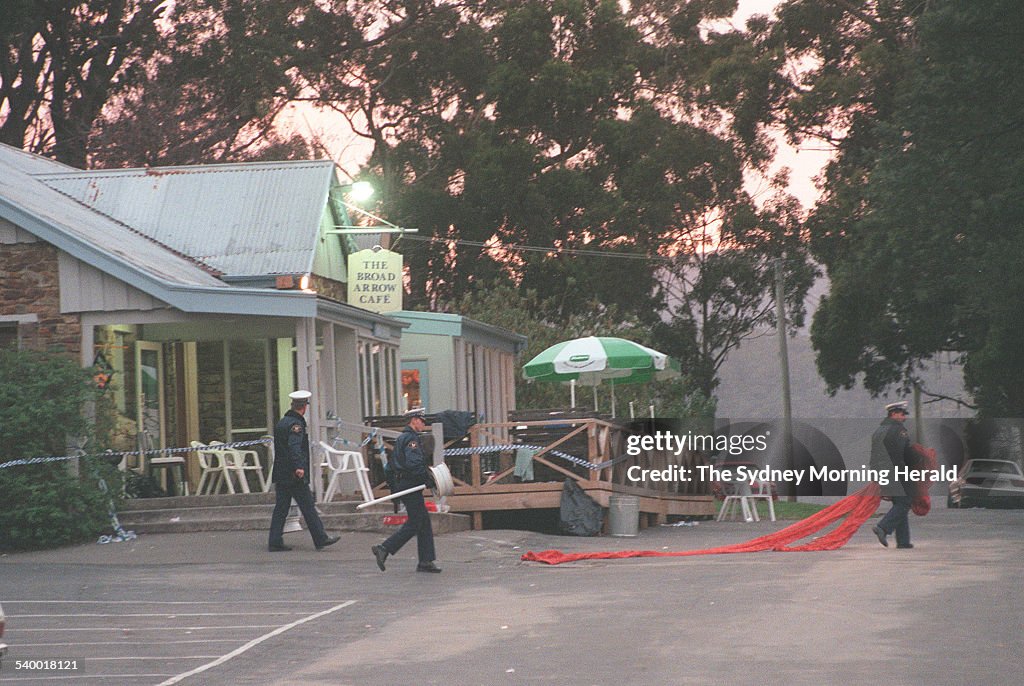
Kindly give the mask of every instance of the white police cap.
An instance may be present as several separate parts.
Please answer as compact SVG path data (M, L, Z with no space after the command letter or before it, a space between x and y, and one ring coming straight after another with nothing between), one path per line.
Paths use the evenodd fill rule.
M905 401L897 401L885 405L885 410L889 415L895 411L900 411L905 414L908 413L908 403Z
M421 418L425 417L426 412L424 407L419 406L417 407L411 408L404 413L405 417L410 419L415 417L419 417Z
M311 391L303 390L298 390L289 394L289 398L294 402L299 402L308 404L312 395Z

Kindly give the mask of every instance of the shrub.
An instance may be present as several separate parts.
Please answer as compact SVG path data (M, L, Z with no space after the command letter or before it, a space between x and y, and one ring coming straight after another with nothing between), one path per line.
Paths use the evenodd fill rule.
M89 372L79 367L68 356L30 351L0 350L0 464L21 458L66 455L69 436L94 446L95 431L86 411L99 395ZM99 477L105 478L111 496L121 492L120 474L105 459L81 459L78 476L70 470L66 461L0 468L0 550L16 550L55 547L88 540L109 529L108 504L111 497L98 486Z

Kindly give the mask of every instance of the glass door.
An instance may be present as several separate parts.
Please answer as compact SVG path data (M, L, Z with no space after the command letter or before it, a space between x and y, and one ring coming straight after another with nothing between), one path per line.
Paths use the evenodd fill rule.
M136 343L135 355L136 383L136 404L138 431L141 439L140 443L155 448L166 448L165 438L163 349L159 343L140 341Z

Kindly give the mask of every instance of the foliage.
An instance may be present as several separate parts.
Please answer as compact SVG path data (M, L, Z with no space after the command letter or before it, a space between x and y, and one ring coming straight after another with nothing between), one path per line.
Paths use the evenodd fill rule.
M354 48L381 43L416 19L424 3L417 0L350 2L231 0L102 0L86 3L11 0L5 3L0 31L0 142L48 155L82 169L89 163L110 166L172 164L309 156L309 145L297 136L277 130L278 118L289 103L302 100L307 83L317 81L327 63L343 70L354 66L345 58Z
M562 341L590 335L619 337L650 345L649 333L634 317L624 316L615 308L607 308L594 301L585 311L576 312L567 319L554 323L550 317L560 308L556 300L540 298L535 291L522 291L502 284L492 288L482 288L460 301L455 308L465 316L527 336L528 342L518 360L524 364L545 349ZM655 404L659 417L707 417L713 415L714 403L695 388L689 376L679 380L663 381L649 384L620 386L616 388L616 399L620 413L632 401L646 414L648 405ZM519 409L539 409L569 406L569 388L562 384L529 382L516 374L516 396ZM592 393L590 387L577 387L577 406L590 407ZM599 390L599 404L608 408L608 388L604 387Z
M669 262L662 280L667 298L667 319L656 323L652 330L652 345L680 361L704 396L711 397L717 385L717 374L729 353L766 326L776 326L775 280L782 277L787 321L793 334L803 324L804 298L817 273L807 259L805 246L801 242L798 209L792 200L780 198L778 204L771 203L761 210L760 218L751 217L749 222L718 226L716 232L703 227L698 237L687 237L715 249L679 254Z
M68 442L73 436L80 444L90 440L94 433L84 410L98 395L89 372L80 368L67 356L26 351L0 350L0 461L42 456L62 456L68 454ZM98 534L110 523L107 517L108 496L99 490L96 474L105 477L112 493L120 492L120 477L112 467L103 461L82 460L80 466L81 478L71 473L64 462L17 466L0 470L0 548L15 549L50 547L85 540Z
M600 310L622 312L654 334L650 341L683 359L701 393L709 398L724 357L760 326L773 324L772 260L784 258L788 305L796 323L802 316L802 298L810 279L795 202L784 195L785 173L766 177L773 149L765 128L788 95L776 35L764 24L749 36L722 24L736 9L735 0L643 0L631 3L602 0L454 3L438 0L376 0L370 1L132 0L121 15L101 14L109 2L65 11L45 3L19 2L19 20L4 34L12 64L2 72L4 90L31 77L16 47L48 40L47 24L71 11L65 29L86 44L105 41L100 19L121 17L117 59L85 81L72 78L82 55L53 53L45 61L49 82L94 105L78 117L75 155L64 155L63 133L47 123L43 108L21 110L10 100L7 141L22 146L29 130L45 137L33 150L52 152L71 164L110 166L176 164L308 156L312 144L280 127L290 104L308 101L344 115L373 148L366 173L379 179L382 216L420 231L400 239L410 278L409 306L443 310L487 283L543 294L547 323L558 328ZM754 199L746 189L751 172L766 180L770 199Z
M40 2L33 0L7 0L3 8L4 18L0 27L0 142L39 153L49 153L58 160L77 167L86 166L88 136L104 107L131 86L141 74L142 66L158 46L159 23L167 4L166 0L95 0L88 3Z
M737 99L708 97L709 84L735 60L742 43L737 34L708 31L709 24L734 12L735 2L617 2L578 0L527 3L483 2L470 8L439 5L427 18L387 44L365 51L362 73L340 73L318 86L319 97L341 111L351 112L353 127L375 145L367 168L383 185L381 212L399 224L418 227L419 233L401 239L410 276L409 306L435 310L495 283L542 295L548 327L570 327L573 316L595 313L593 302L625 314L657 335L647 342L670 347L694 372L694 381L706 397L714 390L716 373L729 351L774 316L771 259L785 257L787 296L797 323L812 271L806 263L795 201L778 192L785 175L768 180L774 196L761 206L745 191L745 171L764 171L771 152L764 133L739 120Z
M1024 143L1020 126L1014 125L1024 104L1024 90L1018 76L1024 68L1024 56L1017 40L1024 27L1024 20L1015 4L1000 0L985 0L973 3L935 2L914 25L914 41L901 51L902 76L893 85L891 114L878 119L872 131L877 143L874 161L860 188L863 210L830 239L842 254L831 262L832 290L819 311L812 333L822 374L831 387L851 386L860 373L868 390L915 383L920 363L941 352L956 355L964 363L965 379L983 416L1020 416L1024 410L1024 358L1020 354L1020 333L1024 328L1024 278L1019 267L1024 257L1024 192L1019 151Z

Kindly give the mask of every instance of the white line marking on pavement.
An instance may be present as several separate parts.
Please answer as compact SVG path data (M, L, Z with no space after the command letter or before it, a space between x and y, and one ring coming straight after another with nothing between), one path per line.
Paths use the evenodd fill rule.
M252 616L275 615L303 615L303 612L285 611L254 612L203 612L199 613L185 612L139 613L114 613L110 614L96 613L50 614L12 614L7 617L20 619L29 618L80 618L135 617L166 617L170 618L179 617L210 616Z
M18 643L18 648L35 647L49 647L86 646L116 645L121 646L151 646L153 641L127 641L119 640L117 641L75 642L43 643ZM238 643L238 638L209 638L205 639L181 640L165 640L161 641L160 645L167 645L200 643L204 644L217 642L228 643Z
M298 600L294 601L284 600L269 600L265 599L249 600L242 599L235 601L226 600L222 601L173 601L151 600L20 600L14 600L5 598L3 602L11 604L23 603L42 604L153 604L180 605L209 605L226 604L235 605L239 603L252 604L297 604L301 603L316 604L323 603L323 600Z
M108 681L135 678L153 678L166 677L167 673L147 673L143 674L93 675L82 674L78 675L58 676L32 677L22 677L0 678L0 682L5 682L44 681L48 683L52 681L59 680L103 679Z
M10 633L46 632L50 633L80 631L117 631L135 633L149 631L188 631L236 629L272 628L279 625L233 625L219 626L156 627L93 627L71 628L58 627L42 628L18 628L17 632L11 631Z
M162 682L157 686L171 686L186 678L220 665L244 653L262 642L287 631L297 626L329 614L354 604L356 600L348 600L326 610L310 615L278 628L264 635L252 640L235 650L224 655L219 658L187 672L182 673Z

